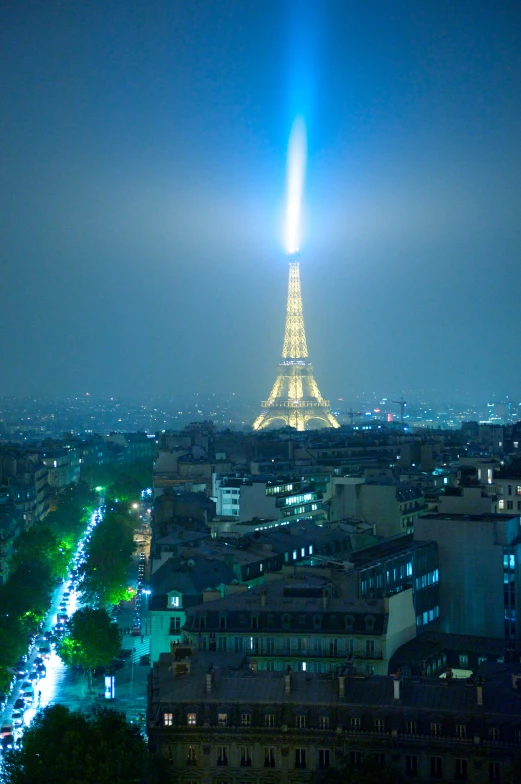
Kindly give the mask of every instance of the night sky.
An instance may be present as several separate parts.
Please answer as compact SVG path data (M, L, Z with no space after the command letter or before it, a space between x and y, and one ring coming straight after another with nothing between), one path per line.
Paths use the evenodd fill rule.
M470 393L478 402L495 393L520 398L519 339L521 332L521 10L517 0L316 0L119 0L10 1L0 5L1 165L0 241L1 287L0 394L105 394L131 397L233 391L242 398L266 399L282 349L288 262L282 246L287 142L294 117L301 113L307 125L308 150L301 274L308 345L321 392L332 399L370 391L393 396L421 387L441 396Z

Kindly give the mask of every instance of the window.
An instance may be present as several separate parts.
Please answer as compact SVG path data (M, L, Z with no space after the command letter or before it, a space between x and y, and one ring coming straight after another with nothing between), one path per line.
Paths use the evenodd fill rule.
M228 766L227 746L217 746L217 766Z
M249 713L243 713L241 716L241 726L244 727L250 727L251 725L251 714Z
M235 637L234 640L234 649L236 653L242 651L243 647L243 641L242 637Z
M192 764L190 765L196 764L197 761L196 748L195 746L188 746L187 749L187 764Z
M504 501L503 499L499 499L498 503L499 507L499 510L504 510Z
M227 650L227 638L225 637L219 637L218 640L218 651L224 654Z
M330 749L319 749L318 754L318 765L320 769L330 768Z
M306 768L306 749L302 748L296 748L295 751L295 768L299 768L304 769Z
M275 725L275 718L274 714L266 714L265 717L265 726L268 727L274 727Z
M461 724L457 724L456 727L456 737L461 738L465 738L466 736L466 725Z
M313 624L315 629L321 629L322 627L322 617L319 615L315 615L313 618Z
M227 713L218 713L218 726L227 726Z
M379 733L383 733L384 731L384 720L381 718L376 718L374 721L374 725L375 731Z
M455 776L456 780L461 781L467 781L467 759L455 759Z
M442 757L430 757L430 777L438 779L438 778L442 778Z
M360 765L362 761L362 755L360 751L351 751L350 754L350 761L351 765Z
M408 720L410 721L407 721L407 733L410 734L416 734L416 721L412 720Z
M373 640L366 640L365 642L365 646L366 650L365 653L366 657L374 657L375 653L375 641Z
M378 752L373 754L373 759L375 763L376 764L381 766L385 765L385 754L380 752Z
M489 764L489 776L488 778L489 782L496 782L500 781L501 777L501 764L496 761L490 761Z
M172 726L173 724L173 714L171 713L164 713L163 716L163 722L164 726Z
M272 768L275 767L275 747L264 747L264 767Z
M187 722L188 726L195 726L197 723L197 718L196 713L188 713L187 716Z
M174 607L179 607L180 605L180 599L178 596L175 596L171 597L171 606Z
M306 725L306 716L301 714L300 714L296 716L296 727L301 729L305 729Z
M499 739L499 729L496 727L490 727L489 730L489 739L493 741L498 741Z
M431 736L437 737L441 736L441 724L437 722L431 722L430 726L430 730Z
M219 621L219 628L222 629L226 629L226 617L224 616L220 616Z
M180 630L180 621L181 621L180 617L176 616L170 618L170 623L169 634L178 634Z
M513 510L513 501L509 500L507 502L507 510Z
M361 719L357 717L352 717L350 721L350 726L352 730L360 730L361 724Z
M330 724L330 720L328 716L320 716L319 719L319 728L322 729L329 729Z
M291 616L285 613L282 617L282 628L285 629L289 629L291 624Z
M259 628L258 624L259 620L257 616L252 616L251 621L252 625L252 629L257 629Z
M406 775L412 776L416 776L418 772L418 759L416 755L406 755Z
M252 752L251 747L247 746L241 746L240 749L240 765L244 767L250 767L252 763Z
M509 484L508 487L508 495L512 495L512 485Z
M204 616L199 618L199 628L201 629L205 629L206 627L206 619Z

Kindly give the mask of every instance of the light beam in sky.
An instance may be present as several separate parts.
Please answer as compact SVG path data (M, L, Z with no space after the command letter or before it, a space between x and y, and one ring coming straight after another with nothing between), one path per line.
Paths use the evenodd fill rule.
M300 227L302 200L304 186L307 150L306 129L303 118L299 116L294 121L291 132L288 146L286 194L287 201L286 206L285 244L287 254L294 254L299 251L300 243Z

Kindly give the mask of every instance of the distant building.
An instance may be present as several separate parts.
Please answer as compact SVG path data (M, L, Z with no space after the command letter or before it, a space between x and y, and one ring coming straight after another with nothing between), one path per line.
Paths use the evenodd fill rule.
M224 653L247 653L255 670L282 672L289 666L294 671L317 673L331 672L335 667L346 664L355 672L387 674L390 658L396 649L416 634L415 616L410 589L380 600L365 600L351 601L340 595L341 587L339 579L335 581L318 575L300 573L294 578L287 576L243 592L188 610L184 629L185 639L201 651Z
M517 621L516 608L521 607L520 574L521 562L520 516L485 515L432 514L415 521L414 541L431 541L437 543L439 568L439 630L446 633L498 638L514 643L521 638L521 625Z
M332 494L329 520L336 521L348 518L361 520L373 524L378 536L389 537L412 532L415 521L425 512L425 501L420 488L393 481L367 481L352 477L332 478Z

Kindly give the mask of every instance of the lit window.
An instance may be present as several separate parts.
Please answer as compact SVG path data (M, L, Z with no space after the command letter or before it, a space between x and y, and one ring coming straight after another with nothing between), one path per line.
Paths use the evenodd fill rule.
M172 726L173 724L173 714L171 713L164 713L164 721L163 719L164 726Z
M227 724L227 713L218 713L218 725L221 726L226 726Z
M293 553L293 560L296 560L297 558L297 550L294 550Z
M179 607L180 604L180 600L178 596L174 597L171 597L171 606L175 607Z
M188 713L187 716L187 724L190 726L195 726L197 723L197 718L196 713Z

